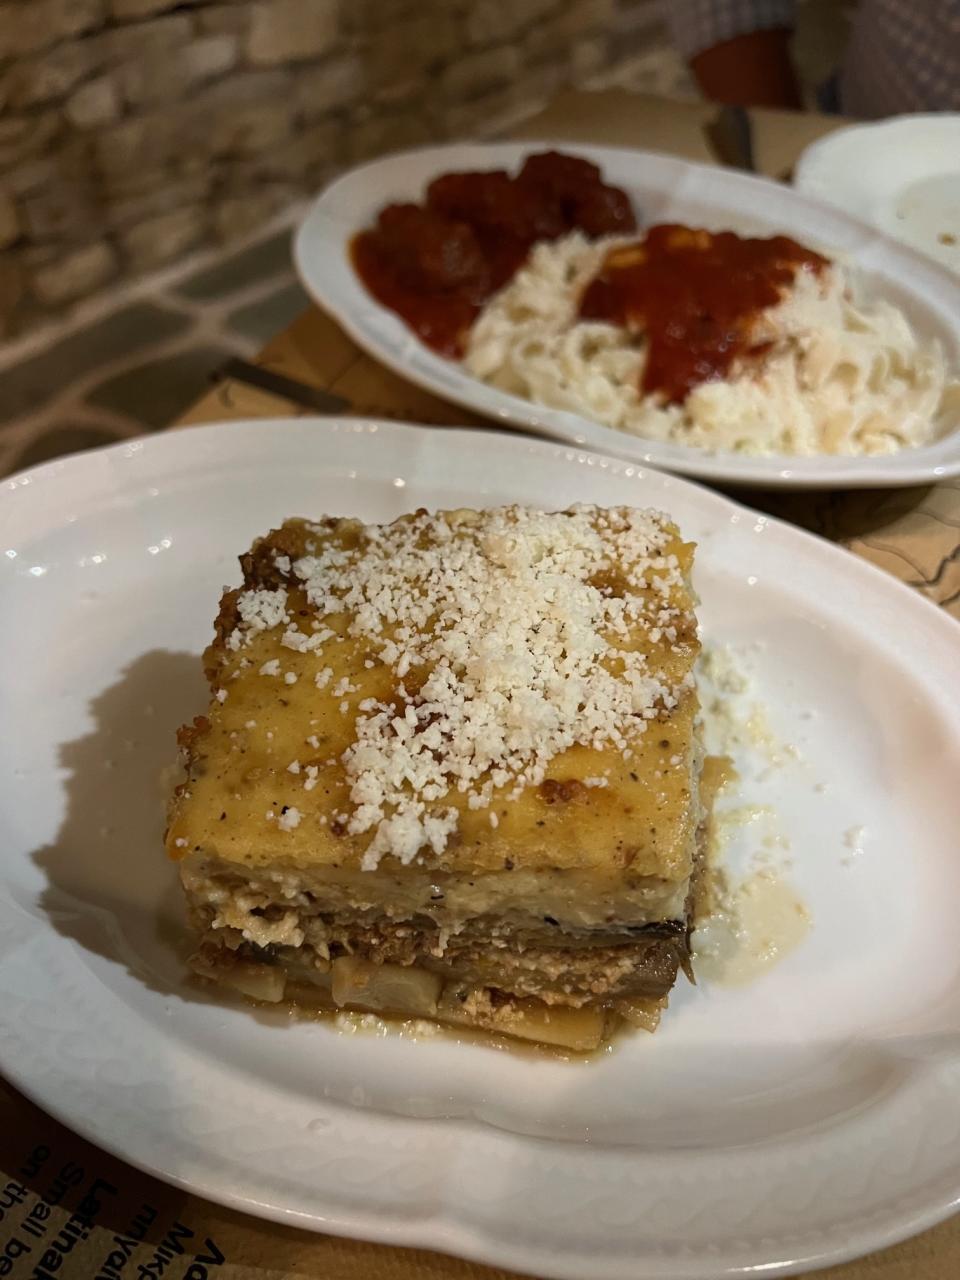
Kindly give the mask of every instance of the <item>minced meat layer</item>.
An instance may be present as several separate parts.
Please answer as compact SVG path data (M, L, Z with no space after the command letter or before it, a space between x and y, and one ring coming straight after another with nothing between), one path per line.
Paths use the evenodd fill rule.
M195 907L194 918L207 947L227 948L248 959L300 968L308 963L322 968L339 955L354 955L378 964L415 965L454 981L497 989L516 996L534 996L546 1003L578 1007L628 996L656 998L667 994L676 980L678 969L688 961L686 924L677 920L654 925L571 932L544 921L541 927L496 932L495 923L477 919L458 933L446 936L428 919L404 921L298 914L296 924L287 917L279 929L271 930L270 907L261 914L266 929L260 937L275 936L278 940L257 945L236 928L214 926L209 907Z

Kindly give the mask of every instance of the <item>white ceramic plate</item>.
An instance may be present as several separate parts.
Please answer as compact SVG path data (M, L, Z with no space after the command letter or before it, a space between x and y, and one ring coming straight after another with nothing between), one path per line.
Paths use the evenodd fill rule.
M0 1069L55 1116L126 1160L223 1203L302 1226L404 1244L422 1244L543 1276L583 1280L701 1280L751 1271L782 1274L877 1247L944 1217L960 1197L960 1046L958 996L960 649L956 625L906 588L843 551L683 481L563 446L500 435L304 419L191 429L60 460L0 484L0 647ZM221 1002L184 982L184 932L174 872L160 853L161 768L174 757L173 731L205 702L199 663L223 583L239 578L234 554L289 513L341 512L384 521L407 509L516 501L559 507L578 500L663 506L700 545L696 575L708 641L759 645L752 662L776 734L797 745L808 762L750 782L750 801L775 805L792 844L793 878L815 921L806 943L753 987L679 986L658 1036L635 1035L590 1064L543 1060L449 1040L350 1035ZM865 824L864 854L851 862L841 833Z
M960 275L960 114L917 114L837 130L809 146L800 157L794 173L794 186L812 197L831 202L938 261Z
M896 486L926 482L960 473L960 424L935 444L883 457L753 457L646 440L619 432L565 411L543 407L494 389L425 347L395 314L380 306L366 291L347 258L349 239L393 199L420 199L427 184L437 174L457 169L516 168L528 152L555 147L584 156L601 166L605 179L628 190L645 222L678 221L712 229L728 228L755 234L785 233L853 261L867 290L892 301L905 312L919 332L937 337L960 370L960 282L924 258L844 213L767 180L657 154L625 149L540 142L442 146L391 155L347 173L319 196L295 240L295 261L306 288L364 350L411 382L501 423L679 473L730 483L762 486L825 487Z

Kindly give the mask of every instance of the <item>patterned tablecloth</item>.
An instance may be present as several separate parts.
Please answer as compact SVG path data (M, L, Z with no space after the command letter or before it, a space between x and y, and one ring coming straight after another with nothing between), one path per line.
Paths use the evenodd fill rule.
M92 1187L97 1208L89 1234L61 1259L56 1280L126 1280L135 1276L214 1277L224 1280L509 1280L509 1273L418 1250L403 1250L322 1236L258 1221L173 1190L88 1146L0 1082L0 1275L22 1280L42 1273L45 1246ZM822 534L895 575L960 619L960 481L905 490L797 494L738 490L739 499ZM259 361L265 366L349 398L357 414L442 425L482 425L479 419L408 385L361 353L331 320L312 309L267 345ZM708 161L713 159L702 128L713 113L709 106L677 104L617 92L592 95L566 94L517 132L519 136L639 146ZM960 1215L910 1241L864 1259L820 1273L827 1280L951 1280L960 1275ZM760 111L754 115L758 167L774 177L788 172L805 144L836 125L822 117ZM288 402L229 380L214 387L177 425L232 419L304 415ZM55 1193L65 1183L70 1185L59 1201Z

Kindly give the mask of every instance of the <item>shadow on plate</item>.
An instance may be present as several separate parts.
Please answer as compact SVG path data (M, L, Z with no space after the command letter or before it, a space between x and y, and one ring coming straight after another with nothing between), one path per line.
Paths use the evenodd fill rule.
M204 992L185 983L186 961L191 945L176 872L162 851L164 812L177 756L175 730L206 704L208 694L196 654L158 650L143 654L124 671L120 679L93 699L88 707L93 724L89 734L61 745L58 761L67 772L65 816L55 841L32 855L49 880L39 902L56 930L95 955L123 964L139 981L164 994L175 993L185 999L208 1000Z

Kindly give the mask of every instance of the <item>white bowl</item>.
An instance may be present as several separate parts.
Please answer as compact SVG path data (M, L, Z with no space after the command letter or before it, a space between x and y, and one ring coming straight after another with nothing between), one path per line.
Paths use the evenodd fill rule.
M916 114L839 130L810 145L802 154L795 170L794 185L799 191L838 206L960 274L960 114Z

